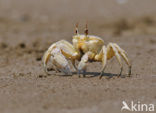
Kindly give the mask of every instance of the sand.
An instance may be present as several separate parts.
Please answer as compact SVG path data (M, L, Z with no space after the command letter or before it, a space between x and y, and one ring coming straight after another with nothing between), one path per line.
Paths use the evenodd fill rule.
M63 1L52 0L5 0L1 0L0 3L0 78L0 113L105 113L121 113L122 101L126 101L129 105L132 100L136 103L139 102L147 104L151 103L156 105L156 19L154 14L156 13L155 0L138 0L134 1L126 0L115 1L115 0L83 1L61 0ZM108 63L104 76L100 80L98 75L102 66L100 62L89 62L87 68L87 74L85 78L79 78L77 74L73 74L73 76L61 76L61 74L51 70L49 75L46 74L43 69L43 64L41 60L44 53L51 44L59 40L64 39L70 42L72 41L72 36L74 33L74 24L79 21L80 27L80 31L82 34L86 21L88 21L89 30L89 34L100 36L104 40L106 45L110 42L115 42L128 53L128 56L132 63L132 73L131 77L126 77L128 69L123 60L124 68L123 74L120 78L116 76L120 73L120 68L116 58L111 59Z

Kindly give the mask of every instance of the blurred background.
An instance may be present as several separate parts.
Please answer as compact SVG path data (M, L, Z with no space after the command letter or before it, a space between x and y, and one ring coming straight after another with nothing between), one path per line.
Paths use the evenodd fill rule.
M156 1L154 0L95 0L97 1L89 0L0 0L0 32L4 32L9 30L17 32L19 34L13 33L14 35L18 35L22 34L22 36L15 36L20 38L18 41L22 39L25 40L25 38L22 32L27 34L27 36L34 38L38 36L39 37L45 37L49 40L48 36L55 37L55 39L66 38L70 40L74 32L75 23L79 22L80 26L80 31L83 33L84 26L87 20L88 21L89 27L89 32L92 34L98 35L102 37L107 36L105 37L112 36L125 35L146 34L156 34L155 19L156 9L155 4L156 6ZM14 36L9 37L5 33L5 39L6 38L13 38ZM32 34L36 34L36 36L32 37ZM0 41L4 36L0 36ZM49 33L43 33L47 31Z
M95 21L99 19L114 20L116 20L120 18L126 18L126 19L130 18L146 16L153 16L156 12L156 10L155 6L156 2L155 0L124 0L99 0L95 1L91 0L0 0L0 16L12 19L19 19L23 17L23 16L27 16L31 19L38 20L42 19L46 21L46 19L54 20L57 19L66 19L72 21L75 19L91 20L94 19Z

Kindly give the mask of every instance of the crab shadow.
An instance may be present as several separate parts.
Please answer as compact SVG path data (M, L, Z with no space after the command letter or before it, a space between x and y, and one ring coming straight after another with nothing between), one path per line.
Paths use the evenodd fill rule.
M98 77L102 76L100 74L102 73L97 72L86 72L85 75L85 77L90 78L97 77L100 76ZM115 76L117 77L119 74L108 73L104 73L103 72L102 77L107 77L111 78ZM76 72L72 72L73 75L78 73ZM83 73L81 73L79 74L83 75Z
M87 78L100 77L101 75L100 74L102 73L98 72L85 72L85 77ZM62 77L66 77L69 76L69 77L74 75L78 75L79 74L75 71L76 72L72 72L72 75L67 75L60 72L61 73L57 73L53 71L54 76L55 75L58 75ZM111 78L114 77L119 77L119 75L120 74L107 73L103 73L102 76L103 77ZM121 75L120 77L124 78L127 76L125 75ZM80 76L83 76L83 73L80 73ZM51 73L47 74L49 75L53 74ZM48 70L51 71L53 70Z

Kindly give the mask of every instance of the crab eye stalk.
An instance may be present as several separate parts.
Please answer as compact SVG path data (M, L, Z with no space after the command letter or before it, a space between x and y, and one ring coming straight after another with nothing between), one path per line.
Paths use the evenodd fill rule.
M75 28L75 34L78 35L79 34L78 31L78 23L76 23Z
M88 34L88 26L86 22L86 26L84 32L87 37Z

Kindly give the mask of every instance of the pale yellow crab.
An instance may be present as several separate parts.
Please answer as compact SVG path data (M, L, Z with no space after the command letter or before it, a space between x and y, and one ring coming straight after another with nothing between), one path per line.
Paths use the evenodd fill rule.
M66 74L67 75L72 75L71 69L69 64L68 60L70 60L75 68L76 69L77 69L79 76L81 72L82 72L85 77L86 67L87 67L86 63L89 61L95 61L102 62L102 67L100 77L101 78L106 67L106 62L114 56L116 56L117 59L120 65L120 76L122 73L123 67L120 56L124 59L126 63L129 67L129 70L128 75L131 75L131 64L128 59L125 51L119 47L116 43L110 43L106 46L105 47L104 42L100 37L92 35L88 35L88 30L87 25L86 23L85 33L84 35L78 33L78 25L76 25L76 35L73 36L73 41L72 39L73 45L68 42L64 40L62 40L52 44L45 53L43 57L44 68L47 73L47 64L50 58L53 66L53 69L56 71L60 71ZM80 60L80 61L77 68L75 65L75 62L76 60Z

